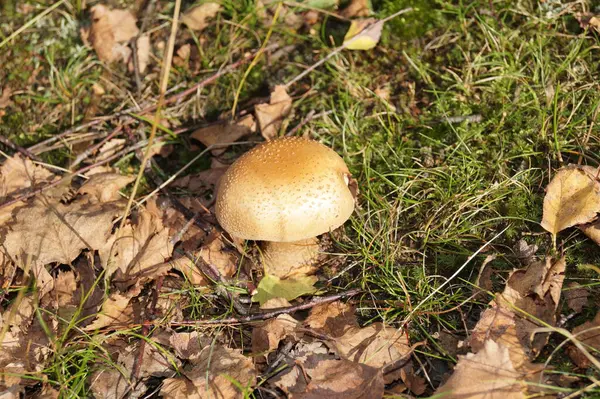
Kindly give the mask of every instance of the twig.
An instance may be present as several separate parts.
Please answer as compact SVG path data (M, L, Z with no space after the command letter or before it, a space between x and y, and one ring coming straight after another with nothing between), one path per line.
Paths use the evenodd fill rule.
M311 110L303 120L296 126L287 133L286 132L286 136L291 136L293 135L304 126L311 121L325 116L333 113L335 111L331 110L322 112L318 114L315 114L315 110Z
M170 326L190 326L213 325L235 325L267 320L283 314L290 314L295 312L309 309L317 305L333 302L343 298L351 297L360 293L361 289L353 289L348 291L333 295L316 298L308 302L293 306L281 308L273 309L267 312L237 318L233 317L221 319L203 320L186 320L179 322L174 322L170 323Z
M15 151L16 151L22 154L28 158L35 161L41 162L41 159L26 149L22 147L15 144L7 138L1 135L0 136L0 143L1 143Z
M114 137L122 132L123 128L123 124L115 129L95 146L91 146L82 153L77 156L77 157L73 162L70 167L71 169L78 165L86 159L100 148L107 142Z

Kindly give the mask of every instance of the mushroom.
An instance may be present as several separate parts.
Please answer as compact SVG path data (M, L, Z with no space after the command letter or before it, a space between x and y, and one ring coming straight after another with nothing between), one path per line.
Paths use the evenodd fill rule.
M221 179L216 198L216 217L223 229L233 236L241 239L265 241L262 251L265 273L282 278L309 274L317 268L314 264L319 252L317 236L335 229L344 224L354 210L355 198L354 182L344 161L335 151L316 141L297 137L291 137L269 141L257 146L243 155L230 166Z

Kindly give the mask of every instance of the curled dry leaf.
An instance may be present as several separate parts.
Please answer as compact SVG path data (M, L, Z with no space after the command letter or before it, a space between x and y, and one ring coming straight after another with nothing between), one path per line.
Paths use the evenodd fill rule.
M292 99L288 94L284 86L278 85L272 90L269 104L259 104L255 106L255 112L262 135L266 140L271 140L277 136L284 119L290 112L292 108Z
M588 237L598 245L600 245L600 221L595 221L595 222L587 224L581 225L579 227L580 230Z
M537 320L552 326L556 324L556 310L559 303L566 264L564 257L559 259L547 258L531 265L526 270L516 270L510 275L503 293L497 295L496 300L491 302L491 308L485 310L473 331L469 342L473 352L477 352L485 346L486 340L491 340L508 348L512 363L517 370L532 369L529 361L535 358L547 342L548 336L544 334L537 334L531 339L533 331L541 326Z
M252 360L236 350L217 345L203 347L191 368L182 370L183 376L165 379L160 393L165 399L182 398L200 399L204 398L221 399L233 399L242 396L238 386L249 387L256 383L256 373Z
M200 31L207 27L209 23L209 20L215 17L221 9L221 5L217 3L213 2L208 2L197 6L196 6L186 11L181 20L183 23L193 30Z
M558 171L547 187L543 207L543 218L541 223L542 227L554 235L569 227L588 223L594 220L600 209L600 184L597 179L598 170L592 167L571 165Z
M53 180L54 175L44 168L36 165L28 159L23 157L19 154L9 158L4 162L0 168L0 200L4 201L10 197L17 196L21 191L37 185L43 183ZM0 209L0 226L12 218L13 210L25 204L21 202Z
M253 133L256 129L256 124L252 115L247 115L235 123L224 122L198 129L192 133L190 137L201 142L206 146L214 146L210 153L216 156L222 154L227 148L231 144L243 137Z
M0 109L2 109L12 105L11 97L13 92L11 88L7 86L3 88L2 93L0 96Z
M88 34L89 39L100 60L107 62L111 62L120 60L127 61L131 52L127 46L127 42L138 34L139 31L136 25L136 19L130 11L126 10L112 10L105 6L100 4L91 8L92 25Z
M567 300L567 304L569 308L579 314L588 303L589 292L587 288L582 286L576 282L571 282L568 287L564 292L565 299Z
M578 341L593 348L598 351L600 348L600 312L598 312L593 320L584 323L574 328L572 333ZM590 362L575 346L568 353L579 367L585 368L592 364Z
M98 151L98 155L94 159L94 163L98 163L107 159L123 149L126 143L126 139L111 139L101 146Z
M525 399L526 395L523 391L523 385L524 375L516 370L513 364L507 347L492 340L486 340L481 350L476 354L471 353L460 357L452 375L444 385L437 390L435 394L444 394L451 398L488 399Z
M151 48L150 37L147 35L141 35L136 41L137 56L138 70L141 74L145 73L149 63L150 59L150 52ZM132 56L128 64L128 68L130 72L134 72L134 62Z

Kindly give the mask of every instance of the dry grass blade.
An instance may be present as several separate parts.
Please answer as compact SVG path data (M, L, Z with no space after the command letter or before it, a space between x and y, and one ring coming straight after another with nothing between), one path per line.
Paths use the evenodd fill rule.
M147 147L137 176L120 224L119 231L125 226L126 220L131 208L147 163L152 154L152 147L160 121L160 113L165 100L165 94L167 90L168 79L172 62L175 43L175 39L178 27L179 16L181 4L181 0L176 0L175 5L171 31L166 52L166 58L163 64L163 72L161 77L159 99L156 108L155 116L153 120L151 133L148 139Z

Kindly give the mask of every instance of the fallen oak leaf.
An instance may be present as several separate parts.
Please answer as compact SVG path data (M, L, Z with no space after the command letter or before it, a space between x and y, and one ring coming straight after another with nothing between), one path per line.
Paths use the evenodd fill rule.
M546 194L544 198L542 227L554 235L569 227L588 223L595 219L597 214L600 210L600 184L597 179L598 170L588 166L580 166L570 165L559 170L548 185L546 189Z
M471 353L464 356L459 356L459 361L455 367L454 372L448 380L435 393L452 398L487 399L523 399L527 397L523 391L524 381L524 375L516 370L513 364L507 347L492 340L486 340L482 349L475 354Z
M235 123L224 122L198 129L191 134L190 137L201 142L206 146L213 146L211 153L216 156L222 154L227 149L228 145L252 133L256 130L256 124L252 115L247 115Z
M221 5L217 3L213 2L208 2L197 6L196 6L186 11L184 15L182 16L181 21L191 29L196 31L200 31L207 27L209 23L208 21L216 16L221 9Z
M111 62L119 60L127 60L132 52L127 46L127 42L138 34L139 30L136 25L136 19L130 11L126 10L112 10L103 5L99 4L91 8L92 24L88 34L90 41L100 60L106 62Z
M166 399L174 399L185 398L200 399L204 398L225 399L239 398L241 394L239 387L245 388L255 384L257 375L252 360L244 355L239 351L218 345L203 347L193 362L191 369L183 369L181 377L170 378L164 379L160 394Z
M568 287L564 292L565 299L567 300L567 304L569 308L579 314L588 303L589 292L587 288L582 286L576 282L571 282Z
M313 365L309 361L303 364L303 369L310 378L305 392L293 394L293 398L314 399L319 398L342 399L382 398L384 390L384 381L381 369L343 359L337 360L322 360Z
M111 326L113 327L126 325L134 320L133 309L130 305L132 298L138 295L140 291L138 290L131 290L125 294L121 294L117 292L110 294L103 303L101 309L96 318L92 323L84 328L85 331L92 331Z
M343 336L348 329L359 327L354 312L354 307L350 304L339 301L329 303L321 304L314 307L310 310L309 316L305 319L304 324L314 330L329 336L336 338Z
M277 85L271 93L269 104L257 104L255 107L255 113L262 136L267 140L274 139L277 135L285 117L289 114L292 108L292 99L287 92L285 86L281 85Z
M119 191L132 182L135 178L132 176L126 176L115 173L107 172L109 173L100 173L92 175L78 190L78 194L87 194L99 202L103 203L115 201L121 198Z
M382 323L374 323L363 328L357 327L351 327L340 337L332 341L339 354L343 357L355 362L361 363L376 368L382 368L393 364L404 359L408 361L409 357L412 352L406 335L397 329L392 327L386 326ZM389 373L385 375L385 382L389 384L401 376L396 373Z
M171 267L164 262L170 258L174 247L169 236L169 230L164 228L160 219L146 211L142 210L138 217L137 223L126 225L115 234L106 240L105 244L98 252L108 277L117 271L121 271L120 282L125 283L135 277L135 283L142 284L155 277L166 274Z
M118 216L123 207L122 202L98 203L91 203L84 197L67 205L60 203L53 203L40 199L36 199L31 206L23 207L18 209L13 221L5 229L5 237L4 246L8 255L15 260L25 256L31 257L37 264L42 265L55 262L69 264L77 257L83 249L97 250L103 247L111 232L113 219Z

